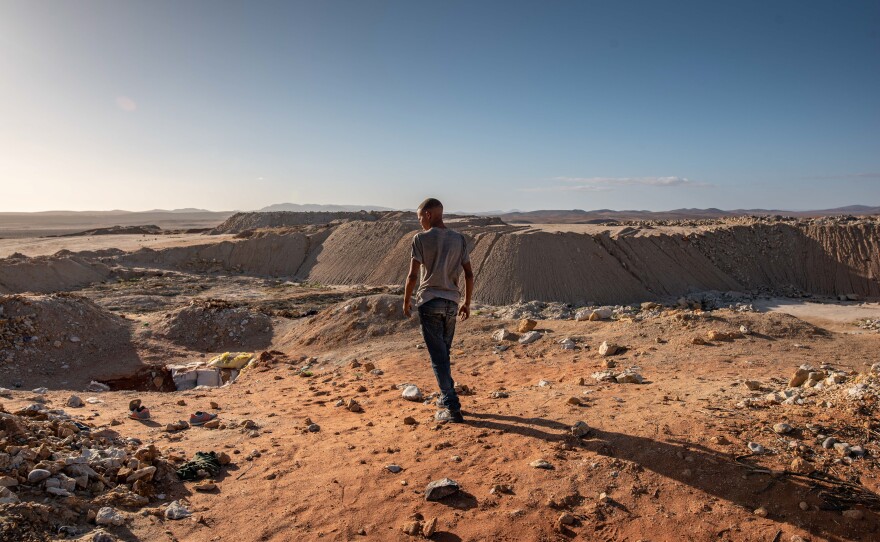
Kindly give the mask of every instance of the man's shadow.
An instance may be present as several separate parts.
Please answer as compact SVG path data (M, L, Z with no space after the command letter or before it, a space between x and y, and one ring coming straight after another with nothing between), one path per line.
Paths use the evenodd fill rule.
M773 476L756 472L735 461L733 456L713 450L701 445L684 441L666 441L616 432L593 429L587 437L576 440L570 433L570 426L554 420L485 413L470 413L470 425L478 428L500 430L553 443L567 442L580 449L632 462L644 468L750 511L765 503L782 503L791 502L792 495L804 495L804 500L827 508L834 509L834 500L822 500L819 495L830 487L820 480L790 476ZM819 511L806 514L795 513L774 515L772 519L809 531L817 538L833 541L851 540L855 532L865 535L880 533L880 525L870 521L849 522L847 527L841 526L839 514ZM880 497L863 488L865 496L880 504ZM838 500L839 509L853 507ZM688 455L693 461L684 461Z

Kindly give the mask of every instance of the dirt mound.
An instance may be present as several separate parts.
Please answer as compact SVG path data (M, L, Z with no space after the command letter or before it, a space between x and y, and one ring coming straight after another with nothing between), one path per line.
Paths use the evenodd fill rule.
M248 230L318 224L328 224L335 221L377 221L386 213L374 211L345 212L317 211L304 212L284 211L275 212L254 212L236 213L208 233L213 235L227 233L238 233Z
M66 254L28 258L17 254L12 257L0 260L0 294L31 292L36 293L48 293L74 289L105 279L112 274L110 267L104 263L93 261L82 256Z
M58 386L76 389L84 387L90 380L109 377L141 366L140 362L131 344L129 323L124 319L103 309L85 298L69 294L0 296L0 364L4 368L0 373L0 387L25 387Z
M124 226L117 225L109 227L92 229L73 233L58 235L58 237L71 237L86 236L109 235L138 234L148 235L159 235L165 233L159 226L153 225L138 225Z
M197 350L214 351L229 349L255 349L268 347L272 338L272 322L270 317L265 314L221 300L210 300L196 299L189 305L166 314L165 319L158 327L156 332L176 344Z
M354 343L394 334L404 330L418 329L418 319L414 317L407 319L402 312L402 297L388 294L379 294L352 299L335 305L308 319L290 334L281 340L282 344L288 342L305 346L331 346L347 343Z
M795 295L805 292L822 295L880 296L880 221L862 220L853 223L781 222L729 223L697 228L649 227L607 228L592 226L573 231L499 224L493 219L467 218L451 219L449 226L460 230L469 241L476 278L475 301L497 306L530 301L569 303L576 306L618 304L674 299L700 292L754 292L776 295ZM356 220L324 226L302 227L298 229L257 231L243 239L157 250L145 249L109 260L128 265L163 267L203 272L234 272L265 276L283 276L319 284L379 286L404 282L412 237L418 230L416 222L390 215L374 220Z

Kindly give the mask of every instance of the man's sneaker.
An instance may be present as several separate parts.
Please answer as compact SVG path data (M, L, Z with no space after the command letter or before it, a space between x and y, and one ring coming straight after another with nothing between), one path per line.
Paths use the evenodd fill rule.
M439 411L435 415L435 420L442 423L464 423L464 419L460 411L452 411L448 409L444 409Z
M205 412L198 411L191 415L189 423L193 426L201 426L207 422L213 420L218 415Z

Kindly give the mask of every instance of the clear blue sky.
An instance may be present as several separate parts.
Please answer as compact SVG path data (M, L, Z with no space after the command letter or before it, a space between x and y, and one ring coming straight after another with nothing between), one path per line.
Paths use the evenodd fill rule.
M2 1L0 5L0 210L180 208L252 209L279 202L368 204L411 209L428 194L441 198L450 210L563 208L665 209L691 207L806 209L855 204L880 205L880 1L772 2L349 1L269 2Z

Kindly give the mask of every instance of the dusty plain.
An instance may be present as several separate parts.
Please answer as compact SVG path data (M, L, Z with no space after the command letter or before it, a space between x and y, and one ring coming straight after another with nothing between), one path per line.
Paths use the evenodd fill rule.
M609 304L612 316L576 321L577 305L543 303L476 306L473 317L457 326L452 373L461 388L466 424L438 424L433 420L435 383L415 318L403 318L399 285L329 284L215 269L132 265L68 292L14 293L0 297L6 334L0 359L1 415L35 424L30 433L14 434L11 421L0 427L0 449L12 457L51 441L52 454L40 460L48 467L89 447L127 441L131 452L153 444L161 457L151 484L129 484L114 468L101 473L108 485L79 487L69 496L46 495L46 487L0 464L0 475L17 479L9 488L21 502L0 504L0 540L101 539L167 541L400 540L473 541L555 540L660 541L870 541L880 539L880 427L877 410L880 332L857 323L880 318L876 299L841 301L833 296L783 297L745 293L737 301L709 303L697 295L655 304ZM17 253L30 257L73 251L165 249L234 241L233 234L145 236L136 235L0 240L0 258ZM252 351L258 360L232 384L177 392L168 380L167 364L207 360L225 351ZM231 461L208 480L217 485L206 493L175 477L172 470L200 451L226 453ZM137 506L112 505L124 520L120 525L94 525L102 494L118 484L148 499ZM515 333L523 317L531 317L541 338L529 344L492 338L501 327ZM424 500L427 483L449 477L461 490L436 502ZM216 427L166 428L197 410L218 414ZM801 365L823 375L820 387L788 386ZM66 417L88 426L91 436L52 435ZM136 397L151 409L150 421L128 420L128 403ZM423 402L406 401L401 384L416 384L426 397ZM168 504L177 500L192 516L177 520L167 518ZM593 230L598 226L537 225L534 231ZM30 332L7 322L29 311L35 311ZM93 379L109 385L111 391L84 391ZM599 354L603 341L621 347L614 355ZM612 380L622 373L639 375L641 383ZM66 406L71 394L87 400L82 407ZM829 437L851 448L822 447ZM629 232L600 227L614 236ZM590 431L572 431L582 421ZM348 410L353 399L362 411ZM550 468L531 466L540 459Z

